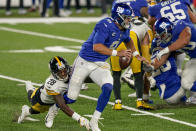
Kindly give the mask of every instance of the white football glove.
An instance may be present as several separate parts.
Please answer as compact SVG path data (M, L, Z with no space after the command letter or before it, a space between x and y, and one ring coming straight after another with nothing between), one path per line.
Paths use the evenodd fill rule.
M160 60L162 56L168 53L169 53L169 48L167 47L165 48L158 53L156 57L159 61Z
M154 88L156 84L156 80L151 76L149 77L148 78L148 79L150 83L150 88Z
M90 130L89 121L87 118L81 117L80 116L79 123L80 121L80 126L85 127L86 127L87 130Z

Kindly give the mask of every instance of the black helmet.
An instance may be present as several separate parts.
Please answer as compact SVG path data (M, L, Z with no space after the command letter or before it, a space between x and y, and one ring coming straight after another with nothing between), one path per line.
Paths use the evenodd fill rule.
M66 60L59 56L56 56L52 58L49 63L49 68L52 74L55 78L59 80L63 80L67 81L68 79L68 78L70 71L70 67L67 62Z

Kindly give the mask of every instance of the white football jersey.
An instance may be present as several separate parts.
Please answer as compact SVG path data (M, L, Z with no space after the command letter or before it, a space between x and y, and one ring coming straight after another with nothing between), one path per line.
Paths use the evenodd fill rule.
M62 94L66 91L67 91L68 87L68 83L66 83L63 81L57 80L57 79L52 76L54 75L50 75L46 80L44 85L43 86L40 90L41 94L40 95L41 100L43 103L50 104L55 103L53 96L53 95L57 95Z

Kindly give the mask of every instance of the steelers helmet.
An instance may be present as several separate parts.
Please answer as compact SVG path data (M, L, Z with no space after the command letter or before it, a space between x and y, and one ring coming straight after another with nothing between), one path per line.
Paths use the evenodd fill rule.
M56 56L52 58L49 63L49 68L51 72L54 77L55 78L59 80L67 81L68 79L68 78L70 71L70 66L69 66L67 61L61 57L60 56Z

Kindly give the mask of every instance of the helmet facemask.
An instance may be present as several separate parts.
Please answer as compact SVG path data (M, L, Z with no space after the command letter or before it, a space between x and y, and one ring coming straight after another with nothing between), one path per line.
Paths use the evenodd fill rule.
M162 32L159 34L158 35L161 40L162 43L168 43L172 38L172 34L168 32L167 33L167 28L166 30Z
M126 29L130 29L131 27L131 16L123 15L122 15L118 13L119 18L117 18L121 20L115 21L122 26L122 27ZM122 22L119 22L120 21Z

